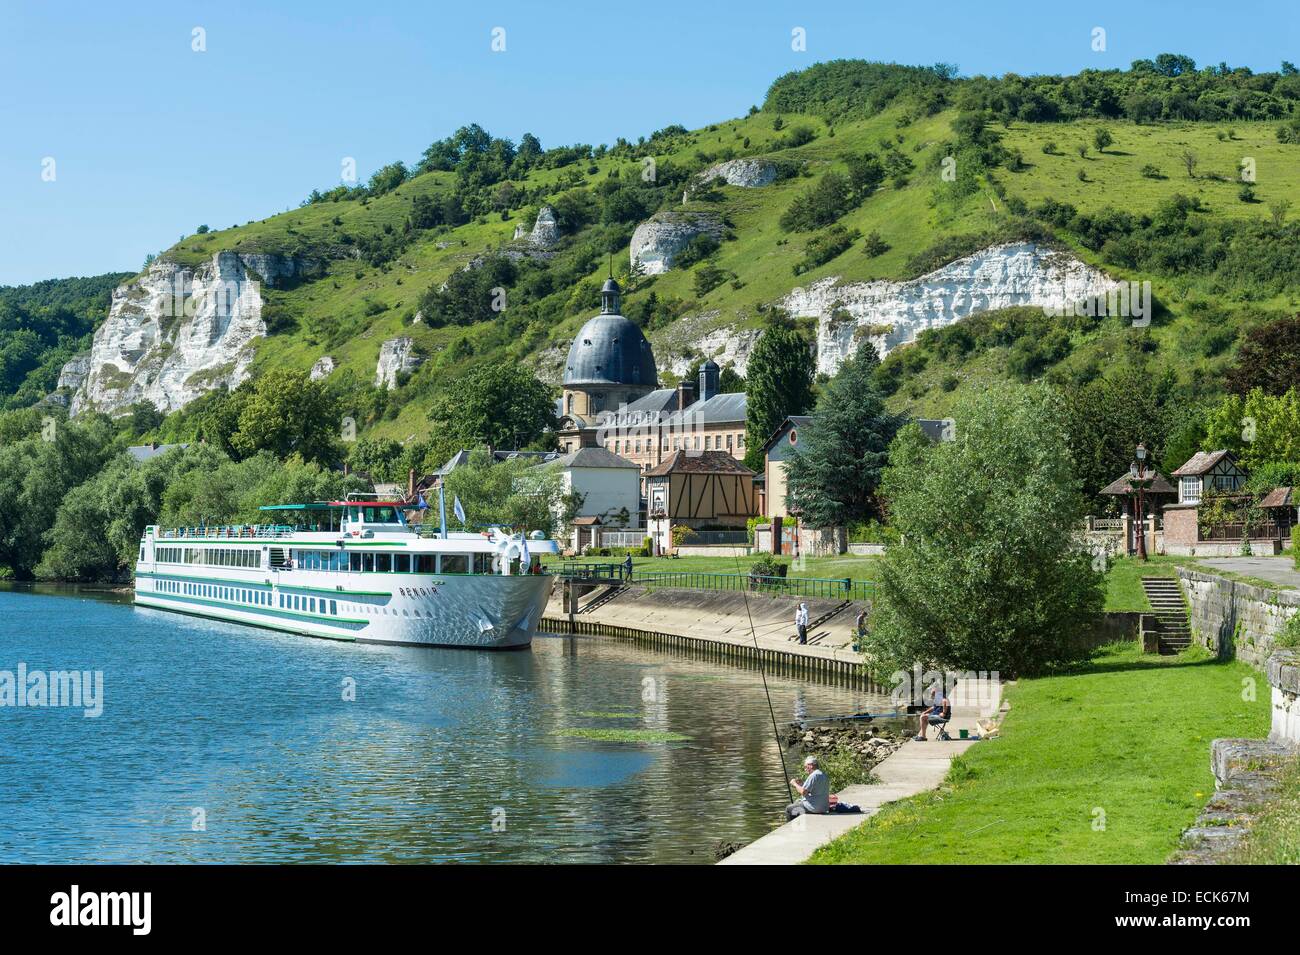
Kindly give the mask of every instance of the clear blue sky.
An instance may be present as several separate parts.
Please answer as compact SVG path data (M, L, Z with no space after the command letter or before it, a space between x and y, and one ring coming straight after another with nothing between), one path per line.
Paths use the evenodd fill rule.
M823 60L850 56L915 64L955 62L963 73L1071 73L1083 68L1119 66L1166 51L1267 71L1300 57L1298 0L1259 0L1234 6L1219 0L1090 0L1086 3L1034 0L851 0L831 3L585 2L292 2L2 2L0 6L0 285L139 268L145 255L165 248L204 222L217 229L295 207L312 188L337 184L342 156L356 157L360 179L392 159L416 160L426 144L473 120L510 139L532 131L546 146L637 137L674 122L693 127L742 114L779 74ZM1107 29L1108 51L1092 52L1089 33L1095 25ZM808 52L791 50L793 27L806 29ZM491 30L506 30L506 51L491 52ZM207 52L191 51L193 28L205 29ZM42 181L44 157L54 157L56 180Z

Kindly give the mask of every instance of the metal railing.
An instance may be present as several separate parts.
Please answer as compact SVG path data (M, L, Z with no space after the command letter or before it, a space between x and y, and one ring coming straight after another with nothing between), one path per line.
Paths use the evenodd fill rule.
M1200 541L1223 542L1241 541L1247 530L1247 525L1239 522L1212 525L1201 530L1199 537ZM1290 527L1282 527L1270 520L1249 525L1249 540L1285 540L1289 535Z
M652 587L721 591L745 591L794 596L833 599L862 600L871 599L872 582L842 578L788 577L682 571L678 572L635 572L631 582Z
M617 547L630 548L643 546L647 534L645 530L634 530L599 530L599 546L608 547Z
M310 528L300 528L289 525L213 525L207 526L170 528L161 529L158 539L171 540L210 539L258 539L286 537Z
M548 568L555 575L564 579L577 578L589 580L595 579L613 581L623 581L627 576L625 564L610 562L578 562L566 560L557 565L552 565Z

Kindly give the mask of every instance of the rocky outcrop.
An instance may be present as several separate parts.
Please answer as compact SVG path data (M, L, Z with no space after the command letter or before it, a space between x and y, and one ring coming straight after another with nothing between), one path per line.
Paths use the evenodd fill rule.
M535 248L548 250L554 247L560 240L560 231L554 209L548 205L544 205L540 209L531 232L527 235L526 243Z
M256 340L265 335L260 286L274 287L313 275L321 268L318 262L271 254L217 252L210 261L191 270L167 259L155 261L144 275L115 289L108 316L95 334L85 373L71 400L71 414L93 409L112 412L146 400L164 412L172 412L205 393L219 387L235 388L248 377ZM81 373L79 369L70 370L72 378Z
M748 188L762 187L770 184L776 180L778 171L776 164L768 160L747 158L742 158L715 164L699 174L699 182L704 183L719 179L730 185Z
M1072 255L1029 242L996 245L960 259L912 281L841 284L832 276L791 292L778 304L794 315L818 318L818 371L832 375L863 338L871 339L883 356L897 346L913 341L923 329L946 326L975 313L1016 306L1064 307L1106 292L1118 283Z
M630 259L634 268L639 265L646 275L660 274L671 269L674 258L698 235L709 234L721 242L724 232L724 226L720 216L714 213L671 210L659 213L636 227L630 243Z
M323 356L314 363L309 373L310 380L318 380L328 377L334 370L336 366L334 359L330 356Z
M415 341L409 337L400 337L382 342L376 369L375 386L391 390L397 386L399 375L412 372L422 364L423 359L415 353Z
M722 368L730 367L742 376L746 374L749 357L760 333L759 329L717 325L717 312L710 312L695 316L684 317L664 331L654 343L657 353L667 358L667 368L676 376L681 376L703 357L712 359Z
M75 357L63 365L56 385L57 389L67 389L73 391L79 389L89 375L91 367L91 356L88 354Z

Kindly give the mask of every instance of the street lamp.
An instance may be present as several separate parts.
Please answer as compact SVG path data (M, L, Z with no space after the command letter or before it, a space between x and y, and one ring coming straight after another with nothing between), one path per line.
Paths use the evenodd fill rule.
M1145 536L1146 524L1144 504L1144 488L1147 482L1146 462L1147 452L1144 443L1139 443L1135 451L1135 459L1130 466L1130 486L1134 488L1136 492L1137 544L1138 556L1144 562L1148 560Z

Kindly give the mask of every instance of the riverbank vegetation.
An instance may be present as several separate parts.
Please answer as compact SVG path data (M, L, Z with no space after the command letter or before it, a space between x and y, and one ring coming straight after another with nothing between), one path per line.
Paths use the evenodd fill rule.
M889 548L879 564L879 583L866 652L885 669L908 669L916 663L956 670L996 670L1008 675L1038 672L1076 660L1088 645L1086 638L1103 606L1101 573L1073 535L1083 517L1084 501L1063 431L1060 399L1045 388L1005 385L968 400L958 414L955 439L932 444L912 425L893 444L883 486L893 524L907 544Z
M1105 648L1086 664L1065 674L1022 680L1006 690L1010 707L997 738L976 743L955 762L940 789L891 804L863 825L818 851L812 861L820 863L952 865L966 863L1161 863L1175 848L1182 830L1192 822L1215 787L1207 756L1210 741L1217 737L1263 737L1270 723L1267 694L1245 700L1244 680L1265 681L1245 663L1210 659L1196 649L1175 657L1144 656L1132 643Z

